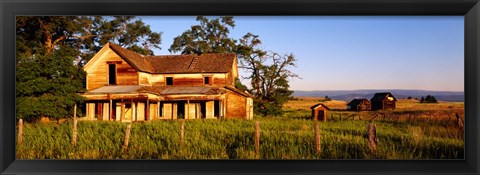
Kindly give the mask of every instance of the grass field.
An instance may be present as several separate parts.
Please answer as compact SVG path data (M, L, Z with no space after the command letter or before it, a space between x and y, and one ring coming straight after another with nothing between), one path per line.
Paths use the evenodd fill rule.
M320 99L309 98L287 102L285 106L286 111L282 116L268 117L257 117L253 120L185 120L185 137L184 144L180 146L180 120L162 121L152 121L140 123L132 123L129 147L126 151L122 150L127 123L114 122L82 121L78 122L78 143L76 147L71 145L72 130L73 124L72 119L60 124L54 123L26 123L23 132L23 144L17 146L17 158L22 159L464 159L464 147L463 132L455 123L455 112L463 118L463 103L420 104L410 100L400 100L397 104L399 110L391 111L384 111L372 121L377 125L378 146L376 152L370 151L366 137L368 120L377 114L373 112L357 112L345 111L341 108L346 102L336 101L325 102L335 110L329 113L329 122L320 122L321 153L315 153L314 130L314 122L308 118L310 114L309 107L318 102ZM254 121L260 121L260 152L256 154L254 143ZM362 117L346 117L356 115Z

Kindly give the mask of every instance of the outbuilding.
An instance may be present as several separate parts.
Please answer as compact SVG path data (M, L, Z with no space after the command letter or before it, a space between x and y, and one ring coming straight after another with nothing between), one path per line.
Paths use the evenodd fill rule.
M318 103L318 104L312 106L311 109L312 113L312 117L315 121L320 120L327 121L328 111L331 109L329 108L323 104L322 103Z
M367 99L354 99L347 104L347 109L353 111L366 111L371 110L371 102Z
M389 92L384 92L380 93L375 93L375 95L371 98L372 110L385 110L390 109L392 110L396 108L396 103L397 99Z

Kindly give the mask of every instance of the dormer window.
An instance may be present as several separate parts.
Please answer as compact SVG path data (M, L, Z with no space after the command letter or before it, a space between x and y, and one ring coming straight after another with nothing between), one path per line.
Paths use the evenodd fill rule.
M173 77L166 77L166 85L173 85Z

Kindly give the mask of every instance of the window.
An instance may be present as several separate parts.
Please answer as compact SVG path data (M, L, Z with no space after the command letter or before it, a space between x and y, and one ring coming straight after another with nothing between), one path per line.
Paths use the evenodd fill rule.
M111 85L115 85L116 83L116 64L109 64L109 84Z
M211 77L209 76L205 76L204 79L204 84L207 85L211 85Z
M166 77L166 85L173 85L173 77Z

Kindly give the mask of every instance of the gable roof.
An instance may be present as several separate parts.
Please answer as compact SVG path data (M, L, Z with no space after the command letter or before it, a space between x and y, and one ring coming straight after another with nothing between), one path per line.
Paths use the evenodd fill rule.
M375 93L373 97L372 97L370 101L380 101L384 100L387 96L390 96L394 98L394 101L398 101L397 100L390 92L384 92L380 93Z
M371 102L367 99L354 99L347 104L347 105L351 105L356 106L360 104L361 102L366 101L370 103Z
M135 69L140 72L155 73L226 73L231 70L233 65L236 58L236 54L230 53L218 54L214 53L198 55L194 54L178 55L145 56L139 54L133 51L123 48L122 47L112 43L105 45L109 47Z
M314 105L311 107L309 108L314 109L318 107L321 106L327 109L328 110L329 110L331 109L322 103L317 103L319 104Z

